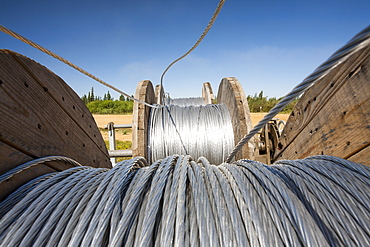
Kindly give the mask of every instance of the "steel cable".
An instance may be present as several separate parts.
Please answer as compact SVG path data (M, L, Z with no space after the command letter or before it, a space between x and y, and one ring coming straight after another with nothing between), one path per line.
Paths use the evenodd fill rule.
M4 214L10 210L32 190L40 183L41 183L50 178L58 174L57 172L53 173L49 173L42 176L36 178L21 186L4 200L4 201L0 202L0 208L2 209L0 212L0 220L4 215Z
M88 169L89 174L83 178L65 195L63 199L55 209L52 214L49 218L40 232L39 235L34 244L36 246L44 246L48 244L52 243L56 246L55 242L51 240L53 235L52 234L56 232L58 233L62 233L67 221L70 217L72 207L65 207L66 204L75 205L78 200L82 197L84 190L80 188L88 188L89 184L93 182L96 176L107 171L107 169L101 168L99 169L92 169L90 172Z
M234 137L230 114L225 104L214 105L189 106L167 105L160 108L152 109L150 113L148 127L148 152L149 162L164 158L170 155L176 154L183 155L190 155L195 158L203 156L207 158L212 164L220 164L227 156L231 151L234 144Z
M89 77L105 86L110 88L118 93L138 102L146 105L150 107L158 107L155 105L153 105L137 99L108 83L97 77L86 71L74 64L53 52L30 40L11 30L1 25L0 26L0 31L1 31L27 44L49 55L62 62L78 71L83 74Z
M62 161L73 166L80 166L82 165L72 159L62 156L46 156L48 157L44 157L32 160L21 165L5 173L0 176L0 183L4 182L4 181L9 179L15 175L25 170L38 165L40 164L44 164L51 161Z
M285 163L290 165L280 169L285 172L288 170L294 170L294 173L290 172L288 173L297 186L301 187L300 191L304 192L304 195L308 202L310 202L325 224L331 229L337 233L338 239L343 245L349 246L356 245L358 246L362 243L369 243L369 206L363 206L362 200L359 197L370 194L369 188L361 184L350 189L352 181L344 181L338 173L332 170L321 173L316 170L330 168L335 170L336 167L330 165L322 167L320 163L308 173L306 171L306 165L302 166L299 161L285 161ZM355 229L347 227L350 225L357 225ZM360 194L355 189L361 188L363 190ZM345 168L339 174L345 174ZM367 198L366 202L368 205L369 201ZM329 180L326 174L330 175ZM300 183L295 182L300 180ZM312 190L316 191L313 194ZM358 216L363 215L363 217Z
M203 157L194 162L190 156L174 155L158 161L147 167L144 158L137 158L121 162L111 169L84 167L76 167L60 172L43 175L21 187L2 202L6 207L0 207L0 246L26 245L31 246L153 246L345 246L370 246L370 240L370 168L353 162L330 156L314 156L301 160L284 160L268 166L255 161L245 160L217 165L213 165Z
M252 128L253 129L241 139L228 156L225 162L231 162L237 152L262 128L275 116L280 112L293 100L298 97L319 80L325 76L331 71L339 65L345 61L353 54L369 45L370 41L370 25L362 31L353 38L346 44L336 52L326 61L321 65L312 73L307 77L299 84L295 87L274 106L264 117L257 125Z
M60 182L70 175L84 168L80 167L76 167L60 172L41 183L38 183L25 197L16 199L19 201L10 211L2 211L6 208L1 208L1 214L4 215L1 219L0 230L0 242L2 242L4 238L10 230L9 226L18 220L18 219L30 205L40 198L40 195L44 195L48 193L47 190L51 187ZM10 195L2 202L12 204L11 199L14 195Z
M203 97L191 97L189 98L164 98L164 105L171 105L188 106L193 106L206 105L205 100Z
M29 45L49 55L71 67L98 82L105 86L110 88L118 93L138 102L146 105L152 108L159 107L156 105L150 104L146 102L139 100L124 92L110 84L95 76L69 61L53 52L32 41L13 31L7 28L0 24L0 31L1 31ZM205 29L195 44L183 55L171 63L165 70L161 76L161 85L163 88L163 80L164 76L171 66L188 55L199 45L213 25L226 0L220 0L213 15L212 16L210 21Z
M163 87L163 82L164 76L171 67L177 62L184 58L192 52L192 51L196 49L196 48L201 42L207 34L213 25L224 4L226 0L220 0L213 15L212 16L210 21L205 29L199 38L196 42L187 52L177 59L172 62L164 71L161 76L160 82L162 89Z

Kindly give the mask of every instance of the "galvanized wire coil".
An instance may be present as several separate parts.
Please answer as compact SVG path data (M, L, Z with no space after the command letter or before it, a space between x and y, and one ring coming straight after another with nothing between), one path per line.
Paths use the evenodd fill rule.
M148 166L142 157L118 163L112 170L102 168L78 167L40 177L21 187L1 203L0 212L0 246L193 246L370 246L370 168L353 162L330 156L315 156L300 160L282 160L269 167L256 161L242 160L230 164L226 162L218 166L210 164L204 157L195 162L190 156L168 156Z
M190 155L195 158L203 156L207 158L212 164L220 164L232 150L234 143L234 135L230 115L227 106L224 104L215 105L211 105L186 106L170 105L151 109L148 126L148 156L149 162L164 158L170 155L176 154L183 155Z
M205 100L203 97L191 97L189 98L164 98L164 105L171 105L188 106L193 106L206 105Z

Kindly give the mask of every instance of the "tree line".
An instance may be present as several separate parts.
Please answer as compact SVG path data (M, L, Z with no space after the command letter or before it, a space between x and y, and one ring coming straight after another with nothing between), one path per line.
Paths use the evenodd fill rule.
M114 101L114 98L111 96L109 90L103 97L99 96L96 96L94 92L94 88L92 86L91 91L89 91L87 95L85 93L81 98L81 100L86 104L96 101L103 101L107 100ZM119 99L117 100L122 101L133 101L129 98L124 96L125 95L120 95Z
M81 99L86 105L92 114L132 114L133 110L133 100L121 95L117 101L110 95L109 91L102 97L94 95L94 88L92 88L87 95L82 95ZM282 98L269 97L263 95L263 90L259 93L252 96L248 94L247 99L250 111L254 113L259 112L269 112L278 102ZM298 100L298 98L285 107L282 113L291 113Z
M251 113L252 112L268 112L283 98L274 98L276 97L268 98L269 97L263 95L263 91L261 91L257 96L257 93L253 96L248 95L247 97L248 105ZM299 99L300 98L296 98L288 105L283 109L282 113L286 113L290 114L297 103Z
M125 95L120 95L119 99L115 100L111 95L109 91L102 97L95 95L93 87L87 94L88 95L84 94L81 99L86 105L89 110L92 114L132 114L133 110L133 100L124 96Z

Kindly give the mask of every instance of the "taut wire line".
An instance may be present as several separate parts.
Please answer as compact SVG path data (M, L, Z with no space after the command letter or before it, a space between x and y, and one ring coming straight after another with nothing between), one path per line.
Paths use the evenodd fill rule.
M174 64L182 59L188 55L199 45L206 35L211 28L215 21L224 4L226 0L220 0L212 17L206 28L195 44L183 55L171 63L165 70L161 76L161 85L163 89L163 80L164 76L166 73Z
M297 97L299 96L318 81L353 54L358 51L369 45L370 41L370 25L362 31L353 38L345 45L336 52L325 62L321 65L312 73L307 77L299 84L289 93L273 107L270 111L248 134L244 136L234 148L226 160L226 162L230 162L234 157L237 152L264 126L277 114L283 110L285 106L286 106Z
M60 56L36 43L28 39L9 29L1 25L0 26L0 30L5 33L25 43L30 45L35 48L51 56L64 63L82 73L100 83L107 87L108 87L117 92L120 94L124 95L129 98L143 104L147 105L147 106L156 108L158 106L147 103L143 101L137 99L124 92L108 83L97 77L79 67Z

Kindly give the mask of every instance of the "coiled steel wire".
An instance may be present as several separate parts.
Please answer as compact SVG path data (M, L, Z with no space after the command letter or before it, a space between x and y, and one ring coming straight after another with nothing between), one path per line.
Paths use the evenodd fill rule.
M188 106L193 106L206 105L205 100L203 97L191 97L189 98L164 98L164 105L171 105Z
M81 166L42 176L21 187L1 203L0 212L0 246L184 246L370 246L370 168L356 163L332 156L314 156L300 160L281 160L270 166L252 160L241 160L231 163L223 163L217 166L202 157L195 161L188 155L173 155L157 161L148 167L144 158L139 157L118 163L113 169L94 168Z
M212 164L219 164L224 161L233 148L234 142L234 135L230 115L227 106L224 104L215 105L209 105L187 106L171 105L167 105L160 108L152 108L150 114L148 128L148 155L150 163L174 154L185 155L189 155L195 158L203 156L207 158Z

